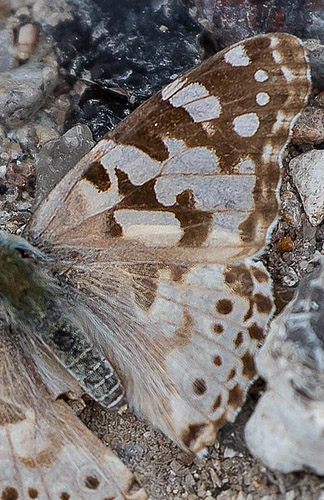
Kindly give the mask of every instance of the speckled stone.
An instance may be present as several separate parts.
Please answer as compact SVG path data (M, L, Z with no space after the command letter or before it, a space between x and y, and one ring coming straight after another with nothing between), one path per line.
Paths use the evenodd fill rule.
M9 128L20 126L32 117L38 111L54 90L58 80L57 68L54 64L34 63L30 63L21 66L11 71L0 74L0 86L1 90L0 97L0 123Z

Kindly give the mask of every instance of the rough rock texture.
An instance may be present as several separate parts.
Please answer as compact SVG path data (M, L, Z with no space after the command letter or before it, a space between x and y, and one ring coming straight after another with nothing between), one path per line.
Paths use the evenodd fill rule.
M84 155L88 153L95 143L92 138L91 130L85 125L78 125L67 131L63 136L47 142L43 147L37 157L36 166L37 181L36 198L38 200L43 199L61 179Z
M317 225L321 223L324 217L324 150L312 150L299 156L290 161L289 168L295 185L301 197L305 211L312 225Z
M259 33L280 31L294 34L303 38L318 38L324 42L324 0L312 0L308 1L300 0L221 0L195 0L200 15L211 32L218 49Z
M1 30L0 33L0 72L8 71L12 69L17 66L17 61L15 57L16 55L16 50L13 43L13 33L8 30Z
M267 380L267 389L246 427L246 439L250 450L269 467L286 473L309 467L319 474L324 475L324 307L324 256L314 262L315 270L301 281L294 299L272 323L270 332L257 360L258 372Z
M293 138L292 138L294 142L301 144L317 145L324 142L324 109L321 108L310 107L305 110L297 121L294 128Z
M324 57L323 44L319 40L315 39L309 39L305 41L305 46L307 50L311 66L312 81L315 89L323 90L324 86Z
M31 118L40 108L46 100L52 93L58 81L57 68L53 65L41 63L30 63L15 69L9 73L0 73L0 123L9 129L21 125Z
M120 3L113 0L65 0L69 10L68 18L64 19L61 9L57 13L55 27L52 21L57 4L53 2L50 7L51 13L47 15L45 7L37 10L37 19L52 39L57 52L59 62L71 77L82 78L88 86L88 91L75 107L73 117L68 124L71 125L79 121L86 122L91 128L97 140L137 105L179 74L197 64L200 58L196 36L201 32L201 27L192 19L185 4L178 0L148 2L147 0L124 0ZM34 13L40 1L48 5L47 0L38 0L34 7Z

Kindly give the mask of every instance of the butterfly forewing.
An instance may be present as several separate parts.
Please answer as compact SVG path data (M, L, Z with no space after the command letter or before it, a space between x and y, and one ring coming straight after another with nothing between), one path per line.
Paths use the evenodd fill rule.
M172 247L172 260L226 262L231 258L252 255L263 247L267 231L277 212L277 203L274 195L279 179L278 155L288 139L290 122L303 106L309 85L307 74L308 70L303 48L296 38L280 34L256 37L241 43L212 57L188 74L171 83L120 124L110 136L100 142L92 151L63 181L36 213L32 227L32 235L41 235L56 244L60 241L69 245L74 241L79 244L88 245L91 233L98 246L118 245L117 258L120 258L123 245L128 256L131 250L152 252L163 260L168 259L168 252ZM57 205L57 197L61 197L61 207ZM112 260L117 256L111 251Z
M215 439L217 429L228 420L232 420L242 403L247 387L255 373L253 357L273 310L270 279L261 264L256 265L248 258L263 248L269 229L277 214L277 190L280 166L280 154L289 137L292 122L304 105L309 89L309 70L301 41L289 35L276 34L255 37L238 44L214 56L186 75L172 82L142 106L96 146L58 185L37 210L29 228L29 235L49 251L61 257L61 268L68 270L71 281L80 289L85 312L96 322L96 342L117 367L133 405L179 444L196 452Z
M28 500L32 499L53 500L63 500L76 499L80 500L127 499L147 499L146 493L138 486L133 476L113 453L104 447L73 413L63 401L52 401L39 374L39 366L35 366L31 351L27 357L28 343L24 354L17 345L17 338L12 342L15 333L6 329L1 324L0 334L0 496L2 500Z

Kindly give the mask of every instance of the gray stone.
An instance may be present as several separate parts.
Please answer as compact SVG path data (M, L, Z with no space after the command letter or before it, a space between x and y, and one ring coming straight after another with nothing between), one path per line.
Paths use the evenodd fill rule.
M304 208L309 220L313 226L315 226L321 223L324 217L324 150L312 150L299 156L290 161L289 168L295 185L301 197Z
M21 9L19 8L25 7L29 7L33 5L36 1L37 0L9 0L9 4L11 9L14 10Z
M72 18L71 12L71 8L65 0L57 0L49 2L48 0L37 0L33 6L33 16L35 21L41 24L45 24L51 26L55 26L60 23Z
M85 125L77 125L66 132L62 137L50 141L44 145L40 152L36 162L36 170L38 183L36 197L38 201L44 198L61 179L94 145L90 129Z
M12 33L7 30L0 30L0 73L11 70L17 66L16 54L16 50L13 43L13 37Z
M315 39L309 39L304 42L309 56L312 78L313 86L319 90L323 90L324 86L324 46L319 40Z
M22 125L34 115L42 106L55 87L58 81L58 75L56 66L42 63L30 63L8 72L0 74L0 123L9 128L13 128Z

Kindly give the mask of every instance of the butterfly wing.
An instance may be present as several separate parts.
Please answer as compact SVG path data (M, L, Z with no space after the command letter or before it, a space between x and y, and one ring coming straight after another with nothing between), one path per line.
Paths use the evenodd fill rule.
M186 75L174 81L137 110L119 125L111 135L101 141L58 185L36 211L30 227L30 236L56 244L110 247L111 260L136 259L144 253L156 259L184 262L227 262L231 259L253 255L263 247L267 232L277 213L276 191L279 179L278 157L289 136L291 120L301 111L309 88L308 68L303 47L298 39L289 35L279 34L259 36L245 41L215 55Z
M286 34L259 36L242 42L214 56L185 76L174 81L140 108L95 147L57 186L37 210L29 228L29 236L64 259L60 265L74 271L75 284L85 297L84 306L96 325L97 344L117 365L134 406L181 445L197 452L215 439L216 431L225 421L233 419L242 402L247 387L254 373L253 356L272 312L271 289L266 272L247 259L263 248L270 227L277 213L276 193L279 179L279 159L281 151L289 137L291 122L303 107L309 88L309 73L303 47L297 39Z
M136 482L133 476L115 455L108 449L84 426L63 401L52 401L39 375L38 370L31 357L27 357L17 345L17 339L13 342L8 337L8 332L2 328L0 336L0 401L0 495L3 500L22 499L66 500L75 498L87 500L120 499L146 499L146 495ZM14 332L10 331L10 338L14 337Z
M155 264L111 264L104 261L87 262L83 258L80 265L74 265L74 286L82 290L81 300L90 320L94 321L93 340L115 366L122 379L128 399L139 414L143 414L156 426L181 446L195 452L214 442L218 429L228 421L233 421L243 401L248 386L255 375L254 354L264 335L268 320L272 313L272 291L270 279L262 264L249 261L226 266L218 265L198 265L185 268Z

